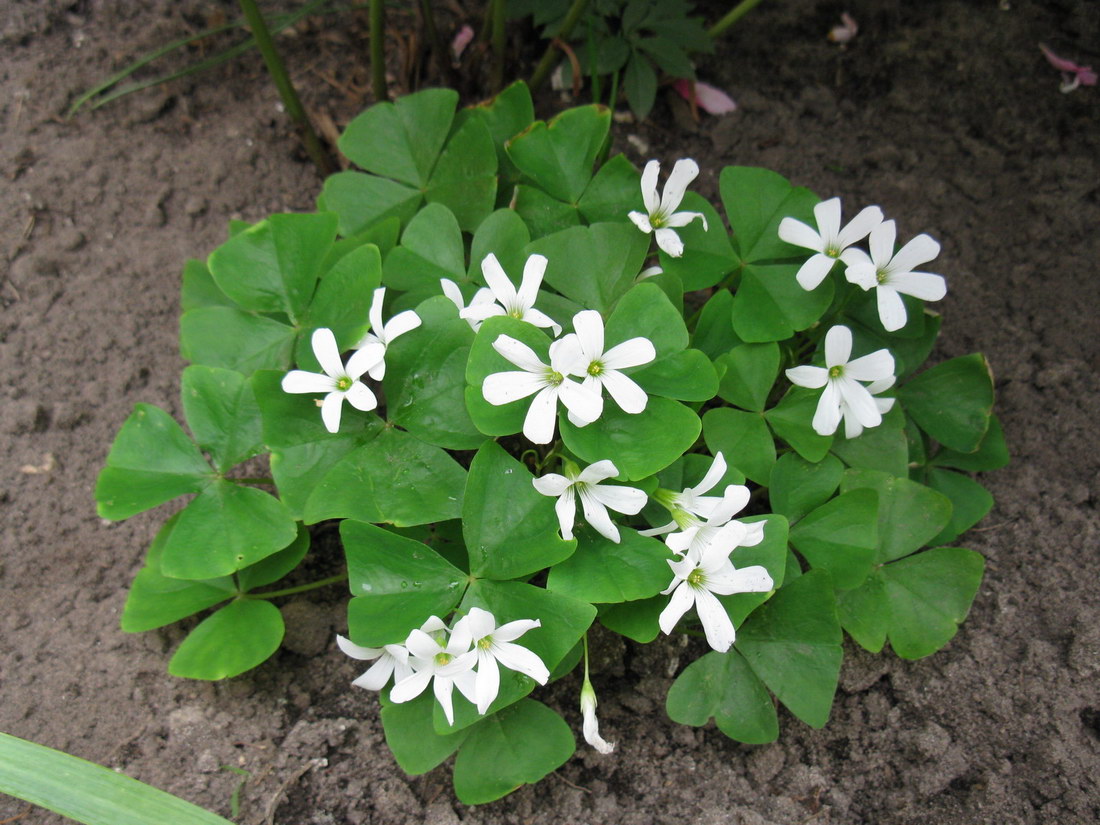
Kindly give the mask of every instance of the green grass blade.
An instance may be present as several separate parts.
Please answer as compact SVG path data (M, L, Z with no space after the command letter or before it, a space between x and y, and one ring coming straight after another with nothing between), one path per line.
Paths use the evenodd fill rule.
M162 825L234 825L230 821L165 792L109 769L53 749L0 732L0 792L40 806L87 825L148 825L153 822Z

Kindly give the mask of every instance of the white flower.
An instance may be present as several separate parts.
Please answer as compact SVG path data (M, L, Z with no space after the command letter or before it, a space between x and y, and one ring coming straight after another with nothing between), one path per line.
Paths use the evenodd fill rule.
M673 520L663 526L639 532L644 536L656 536L692 526L699 526L701 519L709 518L714 511L723 501L723 497L702 495L711 490L727 472L727 464L721 451L715 454L711 465L701 481L695 487L686 487L679 493L659 489L653 497L671 512ZM730 485L726 489L727 493L734 485Z
M684 246L674 228L686 226L698 217L703 223L704 229L708 229L705 215L697 212L675 212L682 200L687 187L700 172L695 160L680 159L667 179L661 198L657 193L657 186L660 164L656 159L648 162L641 177L641 187L643 202L648 214L635 211L629 212L629 218L642 232L654 234L658 246L670 256L679 257L683 256Z
M609 754L613 752L615 747L614 743L609 743L600 736L599 729L599 723L596 715L597 699L591 683L586 677L580 693L580 707L583 717L582 729L585 740L601 754Z
M572 540L576 508L576 497L580 498L587 522L598 532L615 543L620 543L620 533L607 512L608 507L618 512L631 515L637 514L644 507L647 497L643 491L632 487L614 486L599 487L600 482L618 475L618 470L610 460L602 460L580 471L570 462L566 462L566 475L551 473L532 480L536 490L544 495L558 498L555 507L563 539Z
M455 633L446 641L446 626L440 618L432 616L418 629L412 631L404 643L410 654L409 662L413 673L398 681L391 690L390 697L393 702L402 703L419 696L432 681L434 694L442 707L449 724L453 724L452 688L457 685L464 696L472 702L476 702L473 669L477 661L477 653L471 649L471 640L468 633Z
M679 555L689 555L696 559L700 558L702 551L724 525L731 521L733 515L742 510L749 502L750 493L747 487L742 485L728 485L721 500L704 522L699 522L683 528L681 532L670 533L665 540L668 547ZM765 521L744 525L746 533L739 542L740 546L755 546L763 540Z
M494 255L490 253L482 262L482 271L486 282L497 303L475 302L460 311L460 316L466 320L480 322L495 315L506 315L525 321L541 328L552 328L555 337L561 334L562 327L534 306L547 264L546 257L536 254L530 255L525 264L521 285L518 292Z
M842 418L855 420L849 431L856 431L855 423L859 424L858 433L865 427L878 426L882 420L882 412L869 390L859 382L879 382L893 377L894 360L888 349L881 349L851 361L852 335L848 327L840 325L831 328L825 338L825 367L805 365L786 370L786 375L793 384L813 389L824 388L812 422L815 431L822 436L834 434ZM892 380L889 384L879 385L881 391L892 385Z
M680 560L668 562L674 573L674 579L662 594L672 593L672 598L659 617L659 624L664 634L669 634L683 615L694 605L701 621L708 644L718 652L727 652L735 640L735 630L725 608L714 594L727 595L745 592L769 592L774 586L771 576L763 566L757 565L737 570L729 560L729 555L745 537L746 526L733 520L720 529L704 547L698 559L688 556Z
M354 659L367 661L377 660L366 672L352 682L354 686L376 691L381 691L393 675L394 682L399 682L414 673L408 662L410 653L403 645L395 644L386 645L382 648L370 648L357 645L341 635L337 635L337 643L342 652Z
M546 684L550 673L539 656L526 648L512 642L528 631L541 626L540 620L516 620L497 627L494 614L474 606L468 614L456 623L452 639L461 634L460 643L468 636L472 641L477 659L477 669L474 687L475 703L480 714L484 714L498 695L500 679L498 663L506 668L525 674L541 685Z
M600 313L594 310L585 310L574 315L573 323L575 331L561 339L560 351L568 374L582 378L582 385L599 395L602 415L602 390L605 389L623 411L629 414L638 414L645 410L648 398L644 390L619 370L647 364L657 356L652 342L643 337L635 337L604 351L604 324ZM576 426L584 426L571 413L570 420Z
M355 347L360 350L372 344L380 344L383 348L383 359L369 369L369 376L378 382L384 378L385 370L384 353L392 341L399 336L420 326L422 321L413 310L406 310L393 317L386 324L382 322L382 307L386 290L384 286L374 290L372 304L369 311L371 331L366 334Z
M460 315L466 308L461 290L456 283L448 279L440 279L440 284L444 295L454 303ZM496 301L491 290L482 286L474 295L470 303L470 308L485 304L491 304ZM479 329L482 322L471 318L464 318L475 332Z
M341 359L334 334L328 328L320 328L314 331L311 340L313 351L325 374L321 374L300 370L291 370L282 380L281 385L284 392L297 394L310 393L327 393L321 404L322 419L328 431L334 433L339 432L342 404L345 399L354 407L363 411L373 410L377 405L377 399L371 390L358 379L383 359L385 350L384 344L370 343L359 349L349 358L346 369Z
M778 229L778 236L785 242L812 250L817 253L804 262L796 276L798 283L806 290L813 290L823 281L835 262L848 247L864 238L883 221L883 214L878 206L867 207L841 229L841 210L840 199L835 197L814 206L814 213L817 225L816 230L802 222L790 217L783 218Z
M842 396L841 401L841 415L845 424L845 438L852 439L862 435L864 427L855 415L850 413L850 407ZM891 375L868 384L866 389L872 396L876 396L892 387L896 380L895 376ZM874 402L881 415L885 415L893 406L895 398L886 398L872 397Z
M926 234L921 234L912 239L895 254L896 226L893 219L882 223L871 231L869 241L870 255L856 248L844 252L843 259L847 266L845 274L847 280L867 290L875 288L880 319L886 331L895 331L906 325L907 313L901 295L909 295L924 301L939 301L946 295L946 282L942 275L913 271L915 267L933 260L940 252L940 244Z
M483 396L490 404L498 406L535 395L524 421L523 428L524 436L533 443L546 444L553 438L558 401L585 423L594 422L602 410L602 401L596 393L569 379L561 355L560 342L554 342L549 349L550 366L543 364L531 348L516 339L502 334L493 342L494 350L523 371L511 371L491 374L484 379L482 387Z

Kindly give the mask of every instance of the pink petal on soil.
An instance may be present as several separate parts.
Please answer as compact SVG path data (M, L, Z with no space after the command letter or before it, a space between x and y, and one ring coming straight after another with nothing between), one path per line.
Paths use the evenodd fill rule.
M841 16L842 24L831 29L828 36L831 41L840 44L845 44L851 41L855 37L858 32L858 25L854 18L845 11Z
M1097 84L1097 74L1088 66L1082 66L1064 58L1059 57L1041 42L1038 46L1050 64L1058 70L1076 76L1076 85L1092 86Z
M734 100L721 90L709 84L698 82L694 82L694 97L698 106L708 113L715 115L725 114L735 111L737 106ZM683 97L690 102L692 98L692 81L688 79L677 79L672 86Z

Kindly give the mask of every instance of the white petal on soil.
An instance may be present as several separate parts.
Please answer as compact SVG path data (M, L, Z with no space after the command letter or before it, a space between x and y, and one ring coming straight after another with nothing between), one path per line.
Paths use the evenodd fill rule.
M816 204L813 210L821 240L825 243L835 243L840 231L841 213L841 205L839 197L834 197Z
M883 221L883 214L879 206L870 206L865 208L841 230L837 238L837 245L842 249L860 241L869 235L871 231Z
M352 682L353 686L369 690L378 691L382 690L389 681L394 672L397 661L391 656L387 654L382 656L363 674Z
M384 652L384 648L373 648L360 646L355 644L345 637L338 634L336 638L338 646L345 655L358 660L372 660L378 658Z
M893 256L896 237L896 225L894 220L886 220L873 229L870 234L868 244L870 252L870 257L876 269L883 269L889 264Z

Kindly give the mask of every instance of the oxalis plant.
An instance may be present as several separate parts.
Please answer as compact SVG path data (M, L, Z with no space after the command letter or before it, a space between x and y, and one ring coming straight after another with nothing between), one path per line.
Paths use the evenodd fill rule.
M216 607L184 639L168 664L171 674L198 679L230 678L268 659L284 635L278 599L345 580L351 595L342 652L371 664L353 684L379 693L387 742L399 764L412 775L431 770L453 754L455 793L466 803L487 802L546 775L574 753L573 723L528 694L580 667L579 715L587 743L608 754L595 717L600 673L589 670L588 635L596 625L642 644L673 633L699 637L700 657L681 671L668 692L667 714L682 724L716 726L738 742L765 743L778 736L777 701L810 727L826 724L841 665L843 630L863 648L919 659L952 639L980 584L982 556L949 544L988 512L992 498L970 475L1008 462L987 364L977 353L925 368L941 319L924 305L945 295L945 278L918 270L937 256L938 244L922 233L899 247L896 225L872 205L845 222L838 199L825 200L766 169L727 167L718 176L723 213L688 189L698 170L694 160L678 159L664 182L658 160L639 171L621 154L606 160L611 112L597 105L567 110L549 122L535 121L528 89L517 83L489 102L459 111L453 91L429 90L371 108L349 124L339 147L359 168L327 178L315 214L277 214L254 225L233 223L226 243L185 269L181 296L182 408L191 435L160 408L140 403L121 428L95 490L101 516L120 520L185 495L193 498L160 529L130 592L121 621L125 631L146 631ZM302 584L312 526L336 521L347 573Z

